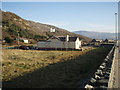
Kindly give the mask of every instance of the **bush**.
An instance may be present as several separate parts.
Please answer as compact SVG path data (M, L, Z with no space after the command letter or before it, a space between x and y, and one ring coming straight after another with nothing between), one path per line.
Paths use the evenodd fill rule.
M7 42L5 43L12 43L14 40L8 37L6 37L3 39Z
M44 40L48 37L45 36L39 35L34 35L34 39L38 41L39 40Z

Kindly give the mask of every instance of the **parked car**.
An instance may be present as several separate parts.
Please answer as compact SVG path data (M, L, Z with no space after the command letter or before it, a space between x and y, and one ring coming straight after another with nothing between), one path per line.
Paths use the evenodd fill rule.
M27 46L20 46L19 49L28 50L29 50L29 47Z
M27 46L30 50L34 50L36 48L33 46Z
M19 49L19 47L17 46L15 46L14 49Z

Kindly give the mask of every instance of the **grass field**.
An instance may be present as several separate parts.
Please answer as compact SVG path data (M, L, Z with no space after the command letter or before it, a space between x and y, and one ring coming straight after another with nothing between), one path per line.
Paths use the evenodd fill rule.
M83 80L99 66L106 56L111 48L91 48L84 51L45 51L27 50L12 50L4 49L3 52L2 70L3 83L3 87L18 87L37 88L65 88L63 87L70 88L74 88L79 86L78 82L80 82Z

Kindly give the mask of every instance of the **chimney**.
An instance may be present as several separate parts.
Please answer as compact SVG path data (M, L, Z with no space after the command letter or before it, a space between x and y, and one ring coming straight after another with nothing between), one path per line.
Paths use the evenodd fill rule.
M67 35L66 40L68 43L69 39L69 35Z

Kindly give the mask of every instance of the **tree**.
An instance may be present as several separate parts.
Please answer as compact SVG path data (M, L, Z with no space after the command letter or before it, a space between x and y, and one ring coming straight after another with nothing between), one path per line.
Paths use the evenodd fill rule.
M34 35L34 39L38 40L36 41L43 40L44 40L48 37L39 35Z
M92 39L92 42L96 42L96 39Z

